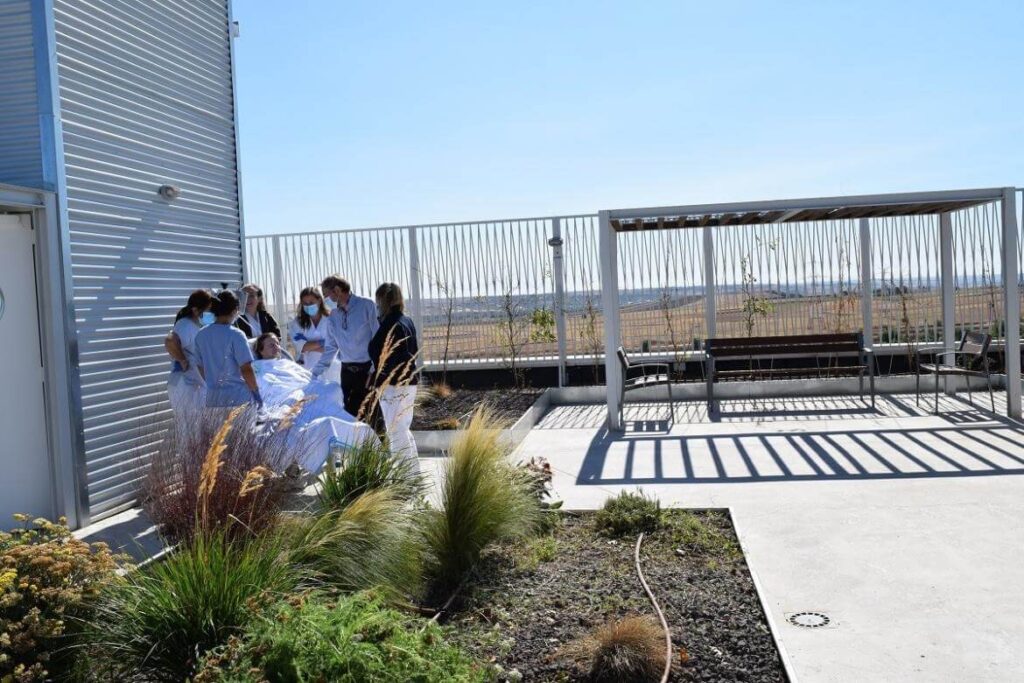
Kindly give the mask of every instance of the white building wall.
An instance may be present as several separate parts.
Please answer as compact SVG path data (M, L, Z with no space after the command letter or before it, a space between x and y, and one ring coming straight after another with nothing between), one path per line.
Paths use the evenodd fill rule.
M165 387L169 364L161 342L192 289L239 283L242 277L241 235L229 7L226 0L96 0L87 4L72 0L53 0L69 238L77 330L88 507L92 521L132 504L139 480L169 418ZM168 201L157 193L162 184L180 188L180 197Z
M40 148L40 128L33 43L31 0L0 0L0 183L42 189L42 156Z

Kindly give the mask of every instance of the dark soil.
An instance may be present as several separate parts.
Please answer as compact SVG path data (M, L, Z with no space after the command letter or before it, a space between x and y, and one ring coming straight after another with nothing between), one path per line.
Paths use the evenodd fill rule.
M550 556L551 542L541 540L489 552L480 566L476 580L457 611L450 616L450 637L482 660L500 666L511 680L538 681L586 681L588 672L559 650L611 620L636 615L655 615L635 574L633 555L636 537L612 540L596 534L590 514L567 516L554 534L554 555ZM665 528L645 537L640 557L643 570L672 630L674 655L672 681L732 681L773 682L787 680L727 513L667 510ZM546 542L548 553L537 551Z
M442 397L433 393L433 388L421 387L425 398L418 400L414 413L412 430L423 430L453 429L466 420L476 407L483 403L489 405L501 421L515 422L537 399L544 389L528 388L524 389L508 388L478 389L450 389L450 395Z

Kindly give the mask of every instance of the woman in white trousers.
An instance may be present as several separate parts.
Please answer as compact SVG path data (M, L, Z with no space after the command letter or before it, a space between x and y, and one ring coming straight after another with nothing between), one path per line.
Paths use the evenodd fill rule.
M376 302L381 325L369 344L368 351L374 366L372 381L379 397L379 403L391 452L396 457L410 459L418 470L418 452L411 433L414 405L418 382L418 370L415 362L419 351L415 326L412 320L404 314L404 300L400 287L394 283L384 283L376 290Z

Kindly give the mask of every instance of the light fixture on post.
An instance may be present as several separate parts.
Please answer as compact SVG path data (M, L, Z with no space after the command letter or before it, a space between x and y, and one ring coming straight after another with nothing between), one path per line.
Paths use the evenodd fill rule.
M179 187L165 184L160 186L158 189L158 194L163 198L167 200L174 200L180 196L181 192Z

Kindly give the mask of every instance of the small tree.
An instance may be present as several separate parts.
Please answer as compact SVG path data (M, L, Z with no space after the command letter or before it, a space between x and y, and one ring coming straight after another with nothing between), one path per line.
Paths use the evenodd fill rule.
M598 309L595 304L593 293L589 289L584 300L583 319L580 331L580 335L584 342L585 349L593 356L593 367L594 383L599 384L599 371L600 365L599 358L603 348L603 342L598 325Z
M515 386L520 389L525 386L525 372L520 364L523 348L529 340L529 325L524 323L524 311L517 295L515 286L510 282L505 284L501 297L501 319L497 327L498 341L505 354L505 363L512 375Z
M744 322L747 336L752 337L757 317L765 318L774 311L775 305L770 299L756 292L755 287L758 281L753 272L751 254L747 253L741 257L740 263L741 267L741 286L744 299L742 309L744 316ZM765 246L772 251L776 248L776 242L770 242ZM762 245L761 239L757 238L757 245Z
M454 296L452 287L444 280L437 276L433 281L434 286L442 295L442 315L444 319L444 344L442 358L442 383L447 385L447 373L453 323L454 315Z
M678 341L673 311L676 307L674 298L667 284L662 291L659 300L659 307L665 320L666 327L669 334L670 343L675 363L675 368L680 368L682 358L680 345Z

